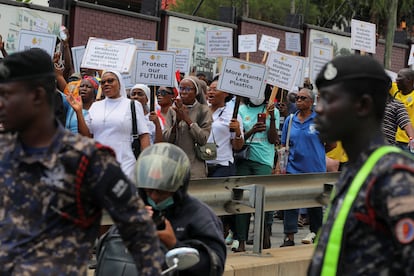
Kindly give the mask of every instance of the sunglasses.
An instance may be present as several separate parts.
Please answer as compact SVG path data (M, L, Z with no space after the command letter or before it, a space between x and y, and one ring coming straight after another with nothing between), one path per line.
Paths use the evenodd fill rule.
M111 84L117 79L114 78L108 78L110 79L102 80L100 82L101 85L105 85L106 83Z
M304 101L308 99L310 97L304 96L296 96L295 99L297 102L300 98L300 100Z
M156 91L156 96L163 96L170 95L174 95L174 93L170 91L164 90L160 90L162 89Z
M181 93L182 92L188 93L192 91L192 90L196 88L190 87L181 87L180 85L179 89Z

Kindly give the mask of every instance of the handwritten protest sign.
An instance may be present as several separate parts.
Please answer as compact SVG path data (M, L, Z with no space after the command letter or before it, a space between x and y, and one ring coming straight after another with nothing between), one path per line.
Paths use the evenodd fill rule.
M18 51L22 51L27 50L33 48L40 48L44 50L52 57L54 56L55 47L57 38L56 35L40 32L31 31L27 30L21 30L19 33Z
M354 49L370 53L376 53L376 25L372 23L352 19L351 24L351 49Z
M301 51L301 45L300 34L298 33L294 33L286 32L285 35L285 39L286 45L285 47L287 51L290 51L300 53Z
M136 47L134 44L132 44L116 41L107 40L95 38L89 38L85 53L80 67L97 69L104 70L113 70L118 71L122 73L129 72L131 67L132 61L135 55Z
M217 89L226 92L241 96L255 98L263 98L264 96L266 74L267 70L265 65L257 64L234 58L223 58L223 63Z
M317 43L311 43L310 60L310 77L313 82L316 80L316 76L321 70L324 65L333 58L333 47L329 45L325 45Z
M135 79L136 83L143 83L148 85L167 86L171 87L174 85L175 69L175 53L167 51L138 51L136 58Z
M285 54L278 52L271 52L268 57L266 65L268 66L267 83L287 90L291 91L296 81L297 75L299 70L300 62L295 56Z
M207 35L206 40L206 52L208 57L224 57L233 56L233 30L232 29L228 30L206 30Z

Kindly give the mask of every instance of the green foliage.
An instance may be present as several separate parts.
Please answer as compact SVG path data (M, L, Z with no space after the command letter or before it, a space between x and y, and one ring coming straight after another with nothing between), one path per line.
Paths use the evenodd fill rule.
M18 2L26 3L30 3L32 1L30 0L15 0Z

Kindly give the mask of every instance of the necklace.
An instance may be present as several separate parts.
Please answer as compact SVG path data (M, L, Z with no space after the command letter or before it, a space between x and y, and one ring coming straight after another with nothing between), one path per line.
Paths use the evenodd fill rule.
M106 120L113 111L117 109L117 108L120 104L122 101L120 100L107 114L106 112L107 102L109 101L105 101L104 107L104 111L103 122L105 125L106 121Z

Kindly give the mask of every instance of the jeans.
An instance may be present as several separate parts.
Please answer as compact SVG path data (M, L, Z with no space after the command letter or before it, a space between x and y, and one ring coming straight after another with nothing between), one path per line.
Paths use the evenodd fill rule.
M298 232L298 223L299 209L293 209L289 210L285 210L284 213L284 222L283 220L284 228L284 233L287 234L293 234ZM310 232L312 232L317 233L320 229L322 225L323 214L322 213L322 207L314 207L312 208L307 208L309 223Z
M208 167L208 177L219 177L234 176L236 173L236 168L234 164L229 162L229 164L228 166L216 165L207 165Z

